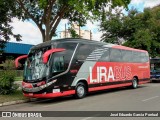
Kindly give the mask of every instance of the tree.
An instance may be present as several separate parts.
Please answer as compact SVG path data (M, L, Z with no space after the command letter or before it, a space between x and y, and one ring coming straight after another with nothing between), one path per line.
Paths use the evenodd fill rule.
M56 29L62 18L63 19L69 19L70 22L79 22L77 23L81 26L85 24L87 19L98 19L101 13L110 1L111 0L16 0L18 4L19 9L21 9L23 13L25 19L29 19L33 20L38 27L42 35L43 42L51 40L56 31ZM119 6L123 6L127 7L128 3L129 5L130 0L112 0L112 5L111 7Z
M22 37L18 34L13 34L12 29L12 28L9 23L10 23L12 18L15 17L16 17L20 16L20 12L15 8L17 6L15 6L16 4L14 0L0 0L0 53L3 52L3 48L5 47L5 42L10 40L10 38L12 35L15 39L16 37L17 42L18 41L22 40L20 38Z
M123 19L122 21L124 14L122 14L121 10L117 9L115 9L115 13L113 15L111 8L110 10L102 14L104 14L103 16L105 17L102 17L102 21L100 26L101 30L103 33L101 41L107 42L115 44L122 44L122 42L121 38L125 37L122 35L124 35L123 32L124 32L123 29Z
M159 25L160 19L160 6L157 6L153 8L145 8L143 13L138 12L136 9L134 9L130 10L127 16L121 13L123 15L119 16L119 13L114 14L110 13L111 14L108 20L102 22L101 27L101 29L104 33L102 37L102 41L116 43L118 42L120 37L122 39L125 41L123 45L135 48L146 50L149 52L152 57L159 55L160 51L160 36L159 38L160 32L160 23Z
M71 27L69 28L69 32L72 38L81 38L81 36L77 34L74 28L74 24L71 24Z
M2 65L5 70L1 70L0 73L0 95L2 94L4 95L14 93L17 88L14 84L14 80L16 79L14 79L16 75L16 71L13 69L15 68L14 65L14 60L12 59L7 59Z

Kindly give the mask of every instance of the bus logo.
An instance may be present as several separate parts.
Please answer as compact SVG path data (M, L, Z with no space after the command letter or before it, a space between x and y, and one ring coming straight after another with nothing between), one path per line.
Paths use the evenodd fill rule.
M110 82L122 80L126 80L127 78L127 80L131 79L132 74L131 73L131 68L128 66L123 66L125 67L120 66L108 67L108 68L104 66L97 66L97 68L93 69L91 66L89 69L90 77L89 81L90 79L90 83L97 83Z

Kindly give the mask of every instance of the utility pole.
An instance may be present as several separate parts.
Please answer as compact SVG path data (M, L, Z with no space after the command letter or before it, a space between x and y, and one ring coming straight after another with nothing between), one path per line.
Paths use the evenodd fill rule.
M90 40L92 40L92 33L90 29Z
M66 37L66 22L65 24L65 39Z
M81 38L80 32L81 34L80 29L80 24L79 26L79 37Z
M80 30L80 14L79 17L79 36L81 39Z

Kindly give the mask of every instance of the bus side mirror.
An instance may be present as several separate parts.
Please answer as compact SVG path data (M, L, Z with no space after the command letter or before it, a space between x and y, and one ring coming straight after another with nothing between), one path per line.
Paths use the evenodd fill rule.
M44 60L42 60L45 65L48 61L49 57L52 53L53 53L65 51L65 49L61 48L54 48L56 49L52 49L48 50L44 53L42 59Z
M23 59L25 59L29 56L27 55L21 55L23 56L19 56L19 57L15 59L15 67L18 68L19 66L19 61Z

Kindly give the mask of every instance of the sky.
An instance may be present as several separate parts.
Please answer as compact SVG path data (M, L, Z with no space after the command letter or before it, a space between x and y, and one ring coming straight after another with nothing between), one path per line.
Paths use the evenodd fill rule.
M35 45L41 43L42 43L42 39L41 34L39 30L35 24L31 21L26 21L22 22L15 18L13 18L12 23L10 23L13 28L13 33L18 34L20 34L22 37L22 41L17 43L31 44ZM137 8L139 10L137 11L143 12L143 9L147 7L153 7L160 4L160 0L131 0L130 4L128 6L129 9L133 8ZM99 31L99 22L93 22L87 21L87 22L86 26L81 28L81 29L90 30L92 31L92 39L98 41L100 41L102 33L102 32ZM59 38L59 31L63 31L65 28L65 23L66 25L68 21L66 20L61 20L61 21L57 29L58 36L55 38ZM13 38L11 38L10 42L15 42L17 41Z

